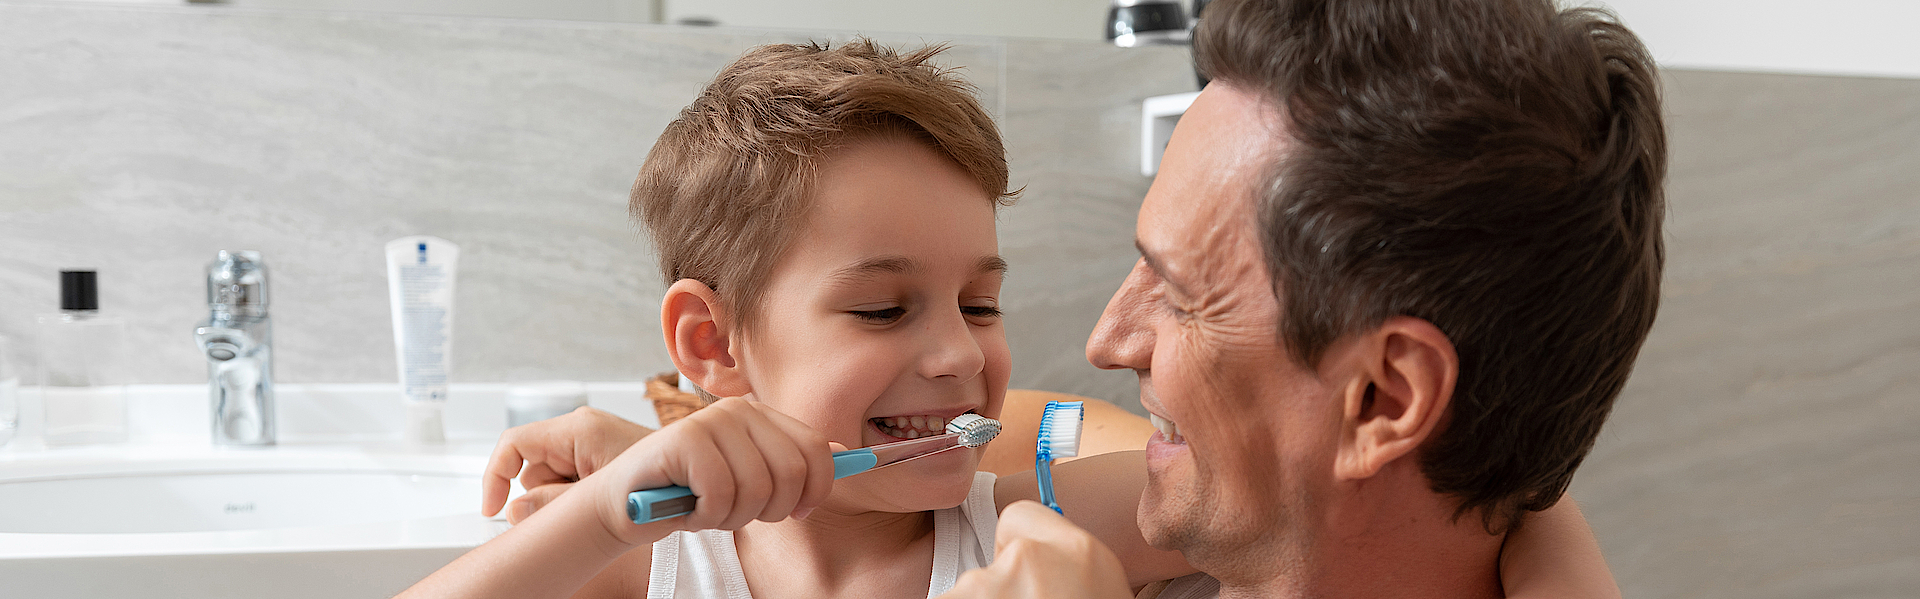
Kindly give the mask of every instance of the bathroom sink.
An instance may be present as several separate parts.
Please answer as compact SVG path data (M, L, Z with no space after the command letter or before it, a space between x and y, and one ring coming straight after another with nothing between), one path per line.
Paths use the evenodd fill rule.
M405 453L406 447L340 443L303 447L237 450L158 446L53 451L0 458L0 581L0 596L48 598L146 597L171 598L277 597L287 598L387 597L507 528L506 522L478 515L479 475L485 464L484 446L464 447L457 453Z
M310 455L276 453L144 460L79 460L30 468L13 468L0 475L0 533L159 533L271 529L394 522L477 512L480 462L445 457Z
M263 448L213 448L206 385L150 385L129 387L129 442L120 445L49 449L22 442L31 429L0 451L0 598L81 599L136 596L145 599L325 599L390 597L479 544L509 529L505 520L479 515L479 477L505 421L505 384L454 385L446 414L448 444L424 448L400 441L406 416L397 385L287 385L276 386L279 445ZM640 423L656 426L642 383L590 384L591 404ZM22 423L31 423L26 403Z

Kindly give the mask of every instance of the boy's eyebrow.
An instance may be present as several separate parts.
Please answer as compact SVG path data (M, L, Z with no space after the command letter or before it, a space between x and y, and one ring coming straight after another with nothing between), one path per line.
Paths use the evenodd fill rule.
M826 278L827 285L836 286L845 285L872 280L881 274L906 274L919 270L919 264L911 258L894 255L867 258L837 270Z
M1009 267L1005 259L997 255L983 257L979 262L976 271L983 273L991 273L1004 275L1008 271Z
M909 274L920 269L920 264L909 257L894 255L867 258L837 270L826 277L826 284L832 286L842 286L871 280L882 274ZM996 255L981 257L976 266L976 272L1004 275L1009 266L1003 257Z

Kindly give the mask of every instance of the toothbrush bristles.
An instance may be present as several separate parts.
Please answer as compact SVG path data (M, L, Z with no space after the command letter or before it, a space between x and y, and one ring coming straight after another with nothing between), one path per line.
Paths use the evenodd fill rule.
M949 422L946 427L946 432L959 435L959 442L963 445L970 448L983 445L997 437L1001 429L1001 425L999 421L975 414L961 414Z
M1077 453L1084 420L1084 403L1077 401L1060 402L1050 401L1043 412L1038 438L1037 454L1049 457L1044 459L1074 457Z

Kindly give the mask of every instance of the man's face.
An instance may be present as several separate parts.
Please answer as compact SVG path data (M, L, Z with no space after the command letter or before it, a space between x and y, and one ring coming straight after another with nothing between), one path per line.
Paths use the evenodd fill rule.
M1341 415L1339 404L1312 372L1291 361L1276 331L1278 312L1255 223L1254 196L1277 152L1286 152L1287 137L1279 114L1257 95L1216 84L1206 89L1183 116L1167 147L1160 172L1140 210L1136 238L1142 257L1107 307L1088 345L1088 358L1098 367L1137 371L1142 402L1160 428L1147 447L1149 481L1138 510L1139 523L1150 545L1183 552L1195 565L1223 579L1240 563L1271 572L1276 563L1296 563L1302 552L1284 550L1310 537L1317 524L1311 516L1331 479L1328 474Z

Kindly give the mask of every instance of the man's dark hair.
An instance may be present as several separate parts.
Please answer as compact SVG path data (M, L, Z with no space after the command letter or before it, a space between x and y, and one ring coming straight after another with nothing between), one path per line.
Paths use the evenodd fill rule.
M1461 368L1444 426L1420 451L1421 466L1434 491L1460 498L1457 517L1479 510L1490 533L1508 529L1524 510L1542 510L1556 503L1594 442L1655 318L1664 253L1661 234L1666 148L1654 65L1643 45L1608 12L1592 9L1558 10L1550 0L1224 0L1210 4L1194 44L1198 68L1217 83L1268 97L1283 116L1293 145L1277 159L1257 201L1260 232L1281 312L1280 339L1303 365L1315 367L1331 342L1401 315L1429 320L1455 344Z

